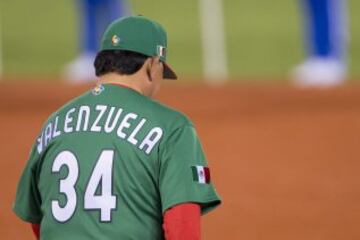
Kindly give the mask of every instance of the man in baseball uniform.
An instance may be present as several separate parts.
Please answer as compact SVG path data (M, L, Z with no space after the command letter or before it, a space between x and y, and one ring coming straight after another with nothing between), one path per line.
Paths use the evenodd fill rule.
M118 19L110 25L103 36L100 51L97 55L94 63L99 82L95 88L72 100L50 116L44 125L32 149L29 159L19 182L13 211L22 219L32 224L35 234L42 239L65 239L69 240L98 239L138 239L171 239L200 239L200 215L208 212L220 204L220 199L211 181L207 162L193 124L186 116L151 99L158 89L163 79L177 79L176 75L166 62L167 37L162 25L142 16L136 16Z

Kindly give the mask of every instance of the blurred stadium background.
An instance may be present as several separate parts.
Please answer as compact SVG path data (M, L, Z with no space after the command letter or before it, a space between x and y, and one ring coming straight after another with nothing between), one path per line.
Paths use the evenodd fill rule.
M167 28L169 37L169 61L181 78L180 82L167 81L159 95L159 100L187 114L196 125L212 170L213 178L224 203L220 208L204 218L203 239L212 240L225 239L268 240L331 240L360 239L360 210L359 206L360 196L360 84L355 80L360 80L360 0L349 0L350 24L351 39L349 53L350 77L352 83L328 89L297 89L286 82L293 67L304 59L301 19L297 0L257 0L223 0L225 34L230 83L214 87L203 84L203 68L199 0L170 1L160 0L131 0L132 14L141 14L157 20ZM0 85L0 146L1 152L0 197L0 239L33 239L30 227L15 216L11 210L17 182L26 161L29 150L43 123L50 114L70 99L92 86L86 85L73 86L58 81L64 66L77 55L77 24L74 0L0 0L0 46L2 75Z
M302 32L298 1L278 0L273 1L223 0L227 52L230 77L237 80L244 80L251 76L264 81L271 80L284 80L292 68L303 60ZM55 76L60 74L64 65L77 55L77 26L75 5L73 0L52 1L46 0L27 1L21 0L2 0L1 5L1 32L3 71L4 76ZM131 5L132 13L144 15L158 20L167 28L170 42L169 60L185 81L189 76L199 79L202 75L202 59L201 36L199 9L199 1L190 0L174 1L168 1L158 0L148 1L132 0ZM354 78L360 74L360 54L360 16L357 11L360 7L360 2L356 0L349 0L351 34L350 53L350 77Z

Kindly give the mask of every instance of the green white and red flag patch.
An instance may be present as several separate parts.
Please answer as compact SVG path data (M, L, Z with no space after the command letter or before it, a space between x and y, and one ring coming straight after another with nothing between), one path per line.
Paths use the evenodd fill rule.
M210 169L208 167L200 166L192 166L193 180L201 184L209 184L210 182Z

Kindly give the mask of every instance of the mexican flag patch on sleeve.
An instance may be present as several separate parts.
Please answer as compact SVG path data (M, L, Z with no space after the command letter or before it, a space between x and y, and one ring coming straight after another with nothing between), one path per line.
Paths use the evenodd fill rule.
M208 167L200 166L192 166L193 180L199 183L204 184L209 184L210 182L210 171Z

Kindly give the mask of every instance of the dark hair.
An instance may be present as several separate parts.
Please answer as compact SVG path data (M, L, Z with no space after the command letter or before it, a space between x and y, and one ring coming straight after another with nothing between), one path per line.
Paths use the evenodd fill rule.
M125 50L104 50L99 52L96 57L94 63L95 70L96 76L99 77L108 73L117 73L121 75L130 75L136 73L143 65L147 58L150 58L143 54Z

